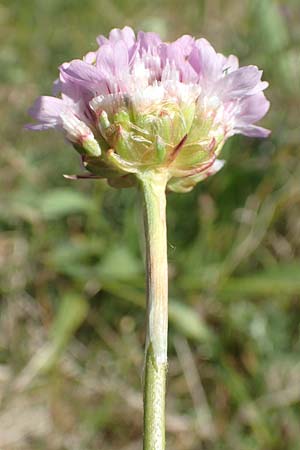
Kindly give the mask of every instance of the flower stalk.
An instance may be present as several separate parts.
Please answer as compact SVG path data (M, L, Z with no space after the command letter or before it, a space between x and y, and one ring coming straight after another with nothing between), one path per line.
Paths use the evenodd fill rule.
M145 351L144 386L144 450L165 450L165 400L167 365L168 305L168 281L167 248L166 207L166 196L167 172L148 171L138 175L144 200L144 220L146 247L147 293L147 331Z

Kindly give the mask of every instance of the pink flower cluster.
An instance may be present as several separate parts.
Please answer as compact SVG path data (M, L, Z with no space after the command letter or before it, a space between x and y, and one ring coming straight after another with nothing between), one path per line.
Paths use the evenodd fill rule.
M187 160L185 166L192 167L203 161L203 156L198 161L195 153L207 152L218 154L226 139L238 133L254 137L267 137L270 131L255 124L268 112L269 103L263 92L269 83L261 80L262 72L255 66L239 67L238 59L232 55L228 57L216 52L207 40L185 35L171 43L162 42L158 34L141 32L136 35L130 27L111 30L109 38L100 35L97 39L99 47L96 51L88 53L82 60L78 59L61 65L59 78L54 84L54 96L43 96L38 98L29 113L38 122L27 127L36 131L55 127L63 130L68 140L91 156L98 157L110 148L129 163L149 163L150 154L162 148L161 155L155 163L164 163L180 142ZM189 147L193 159L188 158ZM128 151L120 143L127 144Z

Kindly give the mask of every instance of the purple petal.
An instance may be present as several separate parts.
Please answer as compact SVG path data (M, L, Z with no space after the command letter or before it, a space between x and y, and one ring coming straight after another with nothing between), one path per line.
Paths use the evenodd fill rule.
M102 35L99 35L96 39L97 42L99 46L101 46L109 43L109 39Z
M153 32L145 32L139 31L137 37L137 41L141 50L148 50L157 47L159 47L162 41L161 40L158 34L157 34Z
M182 101L180 92L185 89L189 92L197 94L197 102L208 106L203 109L213 117L227 136L236 132L252 136L267 137L269 130L253 125L266 114L269 104L262 91L269 85L261 80L262 72L255 66L239 67L238 59L232 55L227 57L217 52L206 39L196 39L186 34L172 43L164 43L156 33L138 32L137 39L129 26L122 29L114 29L110 32L109 37L99 36L97 40L100 46L97 51L88 53L82 60L75 60L60 66L60 76L54 85L54 94L61 94L61 99L53 97L40 97L29 112L39 123L27 126L32 129L43 129L61 126L61 114L65 111L69 111L88 126L95 126L95 116L89 105L94 98L100 96L105 99L134 94L134 89L143 89L153 85L165 91L167 101L170 95L173 101ZM193 95L191 101L196 100Z
M126 43L128 48L130 48L135 42L135 34L132 28L126 26L122 29L118 29L116 28L111 31L109 35L109 39L110 41L115 43L121 41L121 40L125 42Z
M91 84L99 82L101 79L97 70L94 66L87 63L81 60L73 60L68 66L63 65L59 68L63 76L76 82L83 82L82 84L86 83Z
M193 37L189 35L184 35L172 43L170 44L170 48L174 48L178 52L180 52L184 57L188 56L191 52L193 48L195 41Z
M110 44L103 45L99 50L97 56L97 68L100 74L101 73L103 77L111 78L113 76L117 75L121 76L122 73L127 72L129 68L128 66L129 62L128 53L128 49L123 41L119 41L112 45Z
M113 46L109 43L101 46L97 53L97 57L96 64L98 74L101 73L102 77L106 77L109 78L113 76L114 72L114 57Z
M26 124L24 127L24 129L34 131L42 131L57 127L55 125L48 123L41 123L39 124Z
M118 29L116 28L112 30L111 31L109 35L109 39L108 39L102 35L101 35L97 37L97 41L99 45L103 45L109 43L115 43L121 40L125 42L128 48L131 48L135 43L135 34L131 27L126 26L122 29Z
M160 46L159 53L162 63L165 67L171 62L176 68L180 75L180 81L188 83L197 81L197 74L194 69L188 61L188 57L193 49L194 44L194 40L190 35L185 35L180 38L174 42L169 44L164 43Z
M90 51L92 52L88 52L83 58L83 61L89 64L94 64L96 60L97 52Z
M266 98L262 91L260 93L250 96L246 97L241 101L240 105L239 120L244 123L254 123L264 117L268 110L270 106L270 102Z
M66 110L66 106L62 100L54 97L46 96L42 96L37 99L32 107L28 111L32 118L42 123L40 124L29 126L32 129L43 129L52 128L58 126L60 121L60 114Z
M193 49L190 56L189 61L197 73L204 79L208 79L212 81L219 77L221 72L221 62L219 57L212 46L207 40L202 38L196 41Z
M215 87L216 91L221 97L223 101L229 101L235 98L254 94L258 92L267 87L265 84L260 81L262 73L256 66L246 66L232 72L225 76L219 81Z
M85 62L80 60L73 60L67 67L61 66L60 69L62 76L66 79L92 92L96 95L105 94L109 93L106 82L102 75L96 67Z
M251 137L265 138L269 136L271 132L271 131L265 128L254 125L249 125L245 124L244 126L241 125L237 127L235 127L235 133L237 133L245 135Z
M129 68L128 66L129 62L128 51L124 42L120 41L115 44L114 49L114 66L116 75L121 76L124 72L128 72Z
M239 67L239 62L238 58L234 55L230 55L226 58L225 58L223 67L222 68L223 73L225 71L229 73L234 71L238 69Z

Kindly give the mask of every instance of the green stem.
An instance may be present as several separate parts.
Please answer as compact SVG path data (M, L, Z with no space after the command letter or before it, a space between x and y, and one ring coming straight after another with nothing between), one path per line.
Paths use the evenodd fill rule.
M153 172L149 171L139 175L144 199L144 216L147 265L147 332L145 354L144 393L144 450L165 450L165 400L167 365L168 305L168 278L167 253L166 206L166 197L165 193L167 180L167 174L159 172Z

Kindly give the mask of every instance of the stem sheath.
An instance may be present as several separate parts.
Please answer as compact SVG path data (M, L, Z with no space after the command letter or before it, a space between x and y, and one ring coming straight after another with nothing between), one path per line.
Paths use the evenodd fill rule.
M144 199L144 219L146 246L147 276L147 331L145 353L144 392L144 450L165 450L165 400L167 365L168 305L168 277L167 254L166 207L166 197L165 193L167 180L167 175L164 173L150 171L139 176Z

